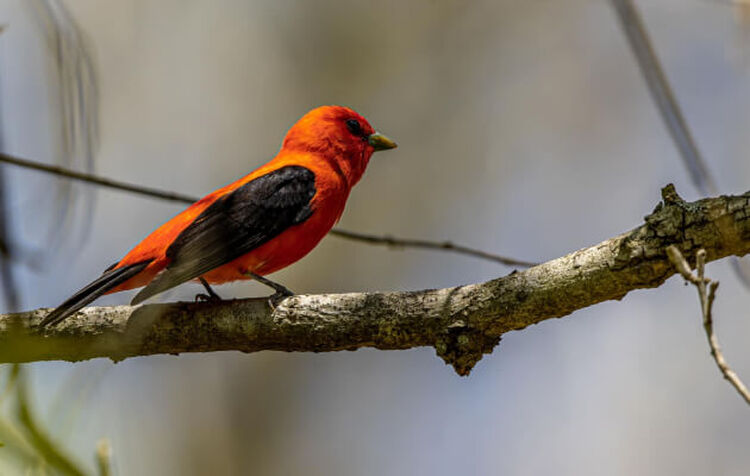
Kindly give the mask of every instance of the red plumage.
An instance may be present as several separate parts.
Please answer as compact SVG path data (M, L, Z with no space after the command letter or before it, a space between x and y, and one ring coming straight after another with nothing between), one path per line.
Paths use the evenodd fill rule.
M309 253L339 220L352 187L360 180L374 151L393 148L397 145L375 131L363 117L351 109L339 106L323 106L308 112L288 132L276 157L244 177L206 196L155 230L98 279L75 295L45 318L44 325L57 323L103 294L146 286L137 301L187 280L201 278L216 284L250 278L248 272L265 275L286 267Z

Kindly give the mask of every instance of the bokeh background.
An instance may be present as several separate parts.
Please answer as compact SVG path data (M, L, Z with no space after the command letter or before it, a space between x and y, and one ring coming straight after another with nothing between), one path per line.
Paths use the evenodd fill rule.
M235 179L273 157L287 128L308 109L323 104L351 105L401 145L397 150L376 155L350 200L340 227L358 231L450 240L523 259L543 261L598 242L638 225L659 200L659 188L672 181L687 200L699 198L652 102L610 3L606 0L504 1L491 0L315 1L68 0L65 5L91 51L98 78L98 148L93 148L94 171L108 177L199 196ZM694 289L675 277L659 289L643 291L505 336L499 347L479 363L469 378L458 377L430 349L390 352L368 350L314 355L273 352L246 355L235 352L137 358L116 364L102 359L76 364L53 362L28 365L33 403L41 423L81 465L93 470L95 443L103 436L111 441L115 475L294 474L325 475L547 474L570 475L746 475L750 470L750 410L720 376L707 350ZM750 189L750 32L743 9L718 0L652 0L638 3L677 96L722 193L741 193ZM22 258L13 263L22 309L57 305L182 207L128 194L73 184L73 212L59 222L60 181L37 173L4 166L4 192L12 241ZM39 161L57 162L65 145L60 132L61 96L58 57L36 0L0 0L0 97L4 151ZM329 237L303 261L273 276L300 293L434 288L486 280L512 271L499 265L444 253L385 249ZM726 261L710 264L708 273L722 282L715 308L719 336L732 367L750 381L750 297ZM250 282L218 288L224 296L263 295L268 291ZM26 469L0 450L1 474L21 474ZM200 289L190 283L162 297L166 300L189 299ZM101 304L127 303L128 294L101 298ZM78 156L71 164L83 168L87 162Z

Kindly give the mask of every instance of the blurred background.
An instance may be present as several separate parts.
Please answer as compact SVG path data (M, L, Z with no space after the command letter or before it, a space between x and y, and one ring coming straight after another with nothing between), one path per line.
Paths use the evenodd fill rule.
M507 1L489 0L333 1L0 0L0 97L3 151L33 160L62 164L116 179L200 196L241 176L275 155L286 129L307 110L322 104L350 105L400 144L398 150L376 155L349 202L340 227L357 231L453 241L522 259L544 261L635 228L658 202L660 188L671 181L688 201L699 197L652 101L611 3L605 0ZM302 354L233 352L136 358L116 364L103 359L74 364L53 362L24 366L29 403L39 423L79 467L94 473L96 441L105 436L111 443L113 472L118 475L289 474L329 475L542 474L575 475L749 474L750 410L721 377L706 347L695 290L674 277L659 289L633 292L620 302L609 302L505 336L494 353L485 357L468 378L460 378L429 349ZM0 311L55 306L121 256L149 232L182 209L181 205L63 181L6 165L1 188L17 303L5 295ZM721 193L742 193L750 189L750 27L744 7L728 2L701 0L653 0L638 3L660 58ZM306 258L273 278L303 293L435 288L482 281L509 273L513 269L465 257L419 250L390 250L329 237ZM730 364L750 381L748 294L726 260L708 265L708 274L722 282L715 307L718 334ZM15 457L7 439L0 438L0 474L46 474L38 456ZM218 287L221 296L264 296L268 290L251 282ZM161 297L165 300L192 299L200 287L188 283ZM99 304L125 304L131 296L124 293L100 299ZM11 405L4 405L0 434L12 425ZM0 376L7 381L12 370L5 365Z

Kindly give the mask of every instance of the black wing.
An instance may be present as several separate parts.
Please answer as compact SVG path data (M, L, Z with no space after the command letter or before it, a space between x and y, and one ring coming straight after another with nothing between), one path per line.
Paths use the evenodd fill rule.
M255 179L219 199L201 213L194 222L181 232L166 253L171 262L164 271L134 297L131 304L136 304L167 289L200 276L249 252L272 239L290 227L302 223L311 216L310 202L316 192L314 173L302 166L286 166Z

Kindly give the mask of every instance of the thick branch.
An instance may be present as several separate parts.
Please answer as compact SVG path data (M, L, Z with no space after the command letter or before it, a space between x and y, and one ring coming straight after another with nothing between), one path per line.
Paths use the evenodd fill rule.
M436 290L409 292L302 295L289 298L272 311L264 300L251 299L209 303L180 303L148 305L135 308L127 306L87 308L59 327L39 332L32 327L44 317L46 309L0 316L0 362L22 362L42 360L80 360L104 356L117 360L140 355L227 350L250 352L262 350L313 351L353 350L362 347L396 350L429 345L461 375L467 374L484 353L490 353L505 332L515 330L607 300L620 299L633 289L657 287L676 272L664 249L673 244L686 256L694 256L698 249L705 248L708 261L750 252L750 192L740 196L726 196L685 203L670 185L662 191L663 200L640 227L604 242L520 272L483 283Z

